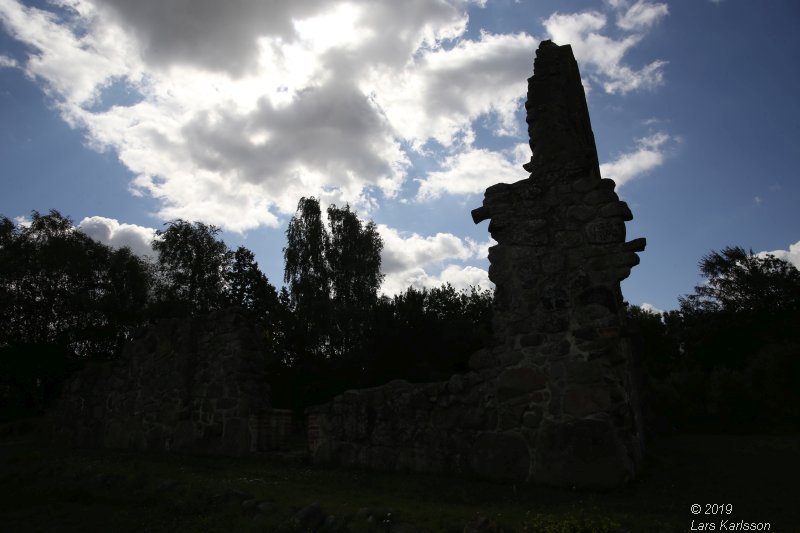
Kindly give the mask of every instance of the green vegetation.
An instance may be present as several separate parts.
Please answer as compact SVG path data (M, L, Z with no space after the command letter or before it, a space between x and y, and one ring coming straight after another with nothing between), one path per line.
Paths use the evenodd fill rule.
M125 249L112 249L87 237L57 210L44 215L33 211L30 225L20 226L0 216L0 421L41 413L56 396L64 379L91 359L115 358L137 330L161 318L200 315L229 305L245 309L268 337L273 406L299 409L325 401L344 390L378 385L397 378L421 382L442 380L465 369L469 354L491 342L491 291L458 291L448 285L431 289L410 288L392 298L378 297L382 243L373 222L363 223L348 206L327 208L327 226L316 198L302 198L287 228L284 287L279 292L259 269L252 252L244 247L229 249L214 226L177 220L167 223L152 243L157 256L148 262ZM638 329L644 374L647 423L650 429L738 432L797 431L800 420L800 272L788 262L733 246L707 254L698 265L706 281L680 300L680 309L657 315L629 306L630 322Z
M705 280L693 293L680 299L680 310L659 315L632 308L628 309L631 320L638 327L646 379L645 393L650 409L651 424L692 431L753 432L796 432L800 427L800 325L800 272L792 264L769 255L759 256L738 247L730 247L708 254L700 262L700 270Z
M160 319L202 315L230 305L244 309L262 329L271 347L269 358L273 406L299 408L325 401L346 389L377 385L395 378L425 381L447 377L466 368L467 357L490 338L491 292L475 290L458 292L448 285L430 290L411 288L394 298L378 297L382 243L374 223L363 223L349 207L328 207L328 227L323 223L318 199L303 198L288 226L284 254L286 287L278 291L259 269L252 252L242 246L232 251L219 237L219 228L198 222L171 220L151 244L157 255L150 261L133 255L127 248L112 249L88 237L76 228L71 220L54 210L45 215L33 211L30 225L20 226L0 216L0 421L39 414L54 400L65 377L91 360L115 358L138 330Z
M491 291L458 291L448 285L431 289L409 289L391 298L378 296L382 243L374 222L362 222L349 207L329 206L325 225L318 199L302 198L286 230L284 287L279 292L259 269L252 252L244 247L229 249L214 226L178 220L168 222L152 243L157 256L150 261L133 255L127 248L112 249L79 232L71 220L55 210L46 215L33 211L30 225L20 226L0 216L0 421L43 412L67 376L90 360L115 358L137 330L159 319L203 314L227 306L241 307L260 325L271 346L269 358L273 405L298 409L323 402L344 390L378 385L396 379L425 382L447 379L452 373L464 372L469 354L491 342ZM638 329L644 374L647 425L652 429L737 432L796 431L800 424L800 272L788 262L733 246L705 255L698 266L706 281L680 300L680 309L657 315L629 306L630 322Z
M106 450L62 450L49 448L30 437L7 437L0 442L0 511L5 531L57 530L62 531L294 531L290 520L301 508L318 501L325 513L348 521L353 531L388 531L388 523L412 523L422 531L461 532L467 523L483 516L500 531L521 531L563 533L592 532L656 532L687 531L693 516L688 508L694 503L732 503L736 520L772 522L772 531L790 531L796 514L788 499L797 483L787 466L800 454L800 438L790 437L693 435L668 437L652 443L642 476L628 487L611 491L586 491L496 484L453 476L379 473L315 467L296 461L154 454Z

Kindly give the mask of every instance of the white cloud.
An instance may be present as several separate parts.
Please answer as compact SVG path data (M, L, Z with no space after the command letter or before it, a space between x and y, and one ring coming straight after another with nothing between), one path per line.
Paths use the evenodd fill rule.
M140 44L142 56L150 65L164 68L177 64L192 64L208 70L224 71L237 76L258 65L258 36L269 36L290 40L298 38L292 22L314 14L323 4L323 0L278 0L267 2L248 0L228 0L221 2L210 0L179 0L168 2L161 0L96 0L105 19L128 27Z
M15 68L19 66L16 60L6 55L0 54L0 68Z
M416 233L405 233L379 223L378 229L384 243L382 258L382 270L387 274L408 270L454 259L466 260L472 257L474 250L468 242L450 233L438 233L432 236L422 236Z
M600 165L601 174L606 178L614 179L617 186L621 186L631 180L663 164L667 145L673 138L662 131L636 141L637 149L632 152L622 154L612 161Z
M440 170L422 178L418 199L480 191L498 180L517 181L516 155L474 148L475 121L481 119L495 135L519 135L518 112L526 91L536 39L526 34L482 34L473 40L465 38L468 6L484 6L485 0L409 0L401 3L390 0L233 0L223 3L212 0L60 0L43 9L25 6L18 0L0 0L0 17L7 32L31 50L20 62L28 75L42 84L69 125L83 130L92 149L113 151L133 174L130 192L157 199L159 217L199 220L238 232L260 226L279 226L281 215L293 213L298 197L314 195L339 204L347 202L363 211L375 205L379 193L391 200L401 191L410 163L407 147L426 157L423 148L432 139L450 149ZM639 37L615 41L598 34L606 22L600 14L553 15L545 23L555 38L573 43L580 61L586 61L610 92L624 92L656 82L662 66L656 61L636 72L620 62ZM658 17L631 10L631 24L645 27ZM138 102L119 104L112 99L120 87L139 97Z
M453 260L464 261L477 258L484 259L488 256L488 247L495 242L490 240L485 243L477 243L468 239L462 239L450 233L438 233L432 236L424 236L414 233L405 233L381 224L378 229L384 243L382 255L382 272L386 275L381 289L382 293L389 295L401 292L411 285L418 288L438 286L448 281L457 288L467 288L472 285L487 288L491 286L486 271L473 266L459 266L452 263ZM436 270L440 274L433 274Z
M18 216L13 219L16 225L23 228L26 228L30 226L32 222L28 217L24 216Z
M668 14L668 8L667 4L661 3L651 3L643 0L639 0L617 18L617 25L621 28L628 31L644 30L655 24L662 18Z
M498 244L490 235L486 241L482 242L477 242L467 239L468 247L469 245L473 257L479 259L488 259L489 248L497 244Z
M374 204L372 191L379 190L389 199L399 192L409 162L399 143L402 138L420 146L433 136L446 144L480 114L497 114L499 131L511 131L517 106L526 89L518 71L528 69L534 41L526 35L484 36L478 41L462 41L446 52L440 46L466 32L466 6L483 2L413 0L405 2L354 0L346 3L315 0L265 2L238 0L232 3L145 0L141 2L72 0L61 2L53 12L24 6L15 0L0 0L0 16L10 34L33 49L25 65L29 75L41 82L71 126L86 129L88 143L97 150L113 150L134 176L130 192L160 200L159 217L197 219L238 232L262 225L278 226L280 214L292 213L299 196L316 195L363 208ZM121 85L141 94L140 102L112 106L107 89ZM406 99L391 91L399 79L426 89Z
M440 285L444 283L449 283L459 290L464 289L468 289L473 286L483 289L494 289L494 284L488 279L488 273L486 270L472 266L459 267L455 265L448 265L438 276L438 283L435 285Z
M643 303L639 306L643 311L654 314L662 314L665 312L664 311L660 309L649 303L644 302L646 303Z
M478 41L463 40L451 49L426 51L402 72L386 71L376 74L369 82L376 95L376 99L399 134L419 149L431 137L445 146L450 146L459 134L470 128L473 121L482 115L493 114L496 118L495 133L506 135L517 132L515 117L527 89L525 78L532 70L532 53L538 41L526 34L497 35L483 33Z
M90 237L102 243L117 248L128 246L134 254L144 257L155 257L156 254L150 245L155 236L156 229L131 224L121 223L114 219L99 216L85 217L76 227Z
M3 0L0 4L0 18L11 35L36 50L28 59L24 68L31 76L44 81L46 90L53 96L75 105L91 105L98 96L101 90L111 84L113 80L123 78L136 81L141 80L142 70L130 38L118 27L112 25L96 24L96 13L90 4L76 0L74 4L83 24L77 22L65 23L52 12L24 6L14 0Z
M418 289L438 287L449 282L455 289L460 290L476 287L483 289L494 289L494 284L489 280L487 271L473 266L461 266L449 264L436 275L430 274L423 268L415 268L401 273L387 274L381 289L382 294L389 296L401 293L409 287L413 287Z
M445 158L442 170L430 172L420 183L417 198L421 200L435 199L444 194L466 194L483 193L487 187L499 182L513 183L527 177L526 171L521 168L522 163L527 162L530 158L530 150L527 144L521 144L505 154L499 152L482 149L471 148Z
M792 264L797 268L800 269L800 241L790 245L788 250L762 251L755 255L762 257L768 254L775 256L776 258L784 260Z
M264 61L264 47L280 59L295 63L299 59L315 61L311 56L336 48L356 52L354 66L366 58L368 67L375 63L402 64L420 47L436 47L441 40L460 36L466 29L465 7L469 4L484 5L484 1L454 0L435 2L427 0L407 0L401 4L388 0L355 0L341 1L319 0L228 0L224 2L213 0L175 0L167 3L162 0L97 0L108 20L127 27L141 44L142 56L149 65L163 69L184 65L224 73L238 78L277 64Z
M588 75L591 80L602 85L606 92L623 94L635 90L655 87L663 83L663 68L667 63L658 59L636 70L622 63L624 55L641 40L642 34L629 35L621 39L614 39L599 33L606 26L607 20L605 15L596 11L587 11L582 13L568 14L555 13L543 22L547 31L556 44L571 44L577 60L581 66L584 76ZM638 17L633 17L631 23L635 20L649 20L654 23L658 17L644 14ZM639 2L630 9L635 9Z

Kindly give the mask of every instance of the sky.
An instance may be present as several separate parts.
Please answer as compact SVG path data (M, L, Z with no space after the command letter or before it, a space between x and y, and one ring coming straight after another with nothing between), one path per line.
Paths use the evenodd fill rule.
M249 247L272 284L282 285L285 230L301 196L318 196L324 206L351 204L363 219L376 222L383 240L383 293L441 285L492 287L487 277L488 223L473 224L469 212L481 204L486 186L527 178L521 165L530 158L523 104L538 42L545 39L572 45L584 83L603 176L612 179L635 216L627 225L628 238L647 237L648 246L622 288L628 302L657 310L677 309L679 298L701 282L697 263L706 253L735 245L780 256L800 267L800 148L800 41L800 4L794 0L689 0L662 2L643 0L225 0L71 0L37 1L0 0L0 213L23 225L33 211L59 210L95 239L147 255L154 232L175 218L217 225L228 247Z

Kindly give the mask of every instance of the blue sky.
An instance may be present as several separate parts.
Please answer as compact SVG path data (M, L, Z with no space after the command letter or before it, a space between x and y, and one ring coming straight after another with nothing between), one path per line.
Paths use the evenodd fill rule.
M33 210L59 209L97 239L146 253L153 230L176 217L219 225L228 246L248 246L273 284L281 285L285 228L301 195L321 196L323 203L350 204L378 224L385 243L383 262L387 294L409 285L487 285L487 222L473 226L469 211L480 205L487 185L527 178L520 165L529 158L523 105L536 47L543 38L573 46L583 76L603 175L617 181L617 193L630 204L635 219L628 223L628 238L647 237L648 246L622 291L629 302L669 310L699 282L697 263L704 254L731 244L774 253L800 266L798 143L800 139L800 46L795 35L800 23L800 4L793 1L704 0L658 1L364 0L189 1L63 0L52 2L0 1L0 214L22 221Z

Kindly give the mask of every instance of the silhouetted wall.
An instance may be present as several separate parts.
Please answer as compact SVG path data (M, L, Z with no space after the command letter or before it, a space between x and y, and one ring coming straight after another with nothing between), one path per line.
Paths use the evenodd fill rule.
M165 320L147 329L141 337L127 345L120 359L90 366L70 378L64 385L62 397L51 414L56 439L73 445L161 450L188 450L238 455L264 451L280 447L291 427L291 411L271 409L266 364L269 350L264 341L264 335L237 309L211 312L207 317Z

